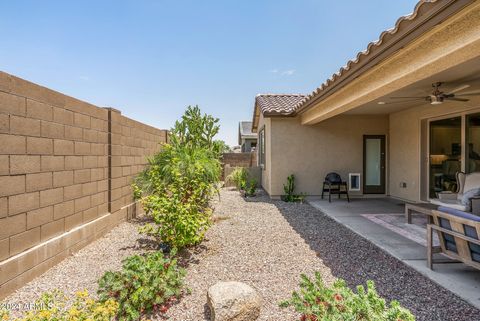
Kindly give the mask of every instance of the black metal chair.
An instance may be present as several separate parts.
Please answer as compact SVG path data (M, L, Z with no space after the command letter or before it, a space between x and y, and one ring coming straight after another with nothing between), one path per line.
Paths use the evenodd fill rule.
M343 181L342 181L341 177L338 173L332 172L327 174L323 183L322 192L322 200L325 192L328 192L329 200L330 203L331 201L331 195L333 194L337 194L339 199L340 199L342 193L343 194L347 196L347 200L349 203L349 199L347 182Z

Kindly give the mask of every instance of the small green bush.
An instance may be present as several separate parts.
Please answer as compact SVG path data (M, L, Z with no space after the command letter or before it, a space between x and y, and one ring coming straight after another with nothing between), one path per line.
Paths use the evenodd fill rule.
M305 195L303 194L298 194L300 195L295 194L295 176L292 174L287 177L287 183L283 185L284 191L285 194L281 196L281 199L286 202L303 202Z
M226 182L232 182L235 186L238 191L245 193L245 196L255 196L256 189L257 183L256 179L250 177L249 173L247 169L243 167L236 167L226 178Z
M122 270L117 272L106 272L99 281L99 288L98 292L100 301L103 303L113 299L119 303L117 317L121 320L138 320L142 315L154 312L166 313L173 302L179 298L182 293L185 270L178 267L177 260L164 257L161 252L156 252L140 256L137 255L129 257L124 260ZM172 257L176 254L174 250L171 252Z
M240 191L244 189L247 184L248 177L248 173L246 169L243 167L237 167L226 177L226 181L229 182L233 183L235 185L236 189Z
M310 280L306 275L301 274L300 293L294 291L291 298L281 303L280 307L294 307L297 312L301 313L301 321L345 321L349 320L378 321L414 321L415 318L410 311L400 306L397 301L392 301L388 306L384 299L377 294L373 281L367 281L367 287L366 289L361 285L357 287L357 293L353 292L346 284L344 280L339 279L335 281L332 287L326 287L318 271L315 275L315 281Z

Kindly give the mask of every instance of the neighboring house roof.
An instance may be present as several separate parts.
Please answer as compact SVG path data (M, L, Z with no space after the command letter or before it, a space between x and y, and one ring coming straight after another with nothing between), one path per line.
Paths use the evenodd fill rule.
M240 135L244 137L252 138L256 138L257 137L257 133L253 133L252 130L252 122L250 121L241 121L239 124Z
M396 22L394 27L381 33L378 40L369 43L364 51L359 52L356 56L356 58L349 61L321 85L294 106L295 114L303 111L318 101L334 92L334 88L341 87L385 58L402 49L405 44L417 38L424 33L462 9L466 6L475 2L474 0L421 0L417 4L411 14L399 18Z
M260 113L266 117L271 116L288 116L292 115L295 111L295 107L301 100L305 98L305 95L301 94L258 94L255 99L254 116L252 129L256 130L258 125L258 121Z

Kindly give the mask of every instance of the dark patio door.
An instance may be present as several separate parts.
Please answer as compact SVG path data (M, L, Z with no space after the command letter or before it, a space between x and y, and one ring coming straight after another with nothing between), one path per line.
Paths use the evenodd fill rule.
M364 135L363 142L363 184L363 194L385 194L385 135Z

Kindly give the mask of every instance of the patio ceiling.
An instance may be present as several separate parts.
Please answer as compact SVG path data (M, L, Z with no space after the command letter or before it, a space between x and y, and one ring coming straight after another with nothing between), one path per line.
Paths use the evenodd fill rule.
M393 99L390 97L408 97L427 96L432 93L432 84L438 82L443 82L439 90L446 92L463 85L469 85L469 87L458 93L480 92L480 56L474 59L419 81L362 105L348 111L344 114L390 114L401 110L424 105L429 105L430 102L423 100L411 101L408 99ZM469 102L452 101L443 103L457 104L461 104L466 106L479 107L480 100L480 96L468 96Z

